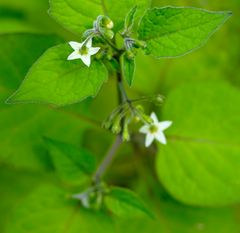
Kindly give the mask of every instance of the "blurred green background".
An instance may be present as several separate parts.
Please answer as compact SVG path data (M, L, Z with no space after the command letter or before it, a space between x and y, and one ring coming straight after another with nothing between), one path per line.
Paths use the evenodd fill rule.
M128 187L136 191L157 214L156 220L144 219L108 219L104 216L82 210L80 221L71 220L62 227L62 223L65 219L66 210L57 202L51 202L41 198L58 195L58 191L50 187L54 183L58 183L46 150L41 138L44 135L68 142L84 145L97 155L98 162L104 154L113 138L111 134L103 130L100 126L101 122L116 105L116 93L114 80L110 80L104 87L96 99L89 99L79 104L59 109L54 109L47 106L31 105L10 106L4 104L5 99L15 91L31 66L46 49L60 42L77 39L60 26L47 14L48 6L48 0L0 0L0 149L0 232L34 233L39 232L96 232L191 233L197 232L218 233L234 233L240 232L240 207L236 205L230 207L212 208L203 208L185 205L179 202L169 195L159 182L154 171L155 149L148 151L141 147L127 144L122 147L118 157L109 171L106 178L109 183ZM169 92L184 83L199 81L220 80L225 80L236 87L240 87L240 0L221 1L213 0L175 0L153 0L152 6L174 5L179 6L193 6L217 11L226 10L233 10L233 16L208 42L204 47L181 58L156 60L139 54L137 61L137 72L133 88L128 90L131 97L135 96L160 93L167 97ZM33 215L25 213L21 208L30 205L25 199L31 194L33 190L38 190L40 199L32 197L31 201L42 204L31 206ZM20 228L8 227L25 214L32 224L22 224ZM151 111L154 106L146 106ZM41 228L45 224L50 226L45 228ZM33 231L35 224L38 228Z

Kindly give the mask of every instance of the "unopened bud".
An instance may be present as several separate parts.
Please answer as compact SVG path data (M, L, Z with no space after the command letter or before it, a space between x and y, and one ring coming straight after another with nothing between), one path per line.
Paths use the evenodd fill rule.
M155 99L154 97L154 103L157 105L161 105L163 102L164 101L163 96L159 95L157 95Z
M114 35L114 32L111 30L105 28L101 28L99 29L102 35L108 39L113 39Z
M109 17L105 16L102 18L102 26L107 28L108 29L112 29L114 27L114 23L113 22Z
M118 116L114 121L113 123L112 130L113 133L118 134L121 132L121 117Z
M129 141L130 140L130 136L128 128L128 123L126 120L124 123L123 135L122 136L123 141Z
M102 127L106 129L110 129L110 128L112 124L108 119L107 121L103 122Z
M138 123L140 121L140 117L139 116L135 116L133 119L134 123Z

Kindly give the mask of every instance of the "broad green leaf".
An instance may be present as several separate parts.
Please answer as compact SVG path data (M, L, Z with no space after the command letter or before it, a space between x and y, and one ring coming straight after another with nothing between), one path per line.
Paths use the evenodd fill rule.
M82 35L83 31L92 27L94 20L96 20L97 16L102 14L107 15L112 19L118 30L124 24L124 20L126 15L133 6L138 5L139 12L138 15L139 17L149 5L149 0L125 0L121 1L109 0L99 0L89 1L77 0L73 1L67 0L50 0L50 14L55 20L61 24L67 29L75 33L75 34Z
M0 81L1 89L6 89L5 92L10 91L16 89L21 82L23 78L26 74L28 70L35 61L43 54L45 50L61 42L59 38L55 36L51 36L36 34L28 34L6 34L0 35L0 42L1 46L0 55L0 61L1 65L0 74L1 76Z
M130 85L128 86L132 86L132 84L134 79L135 67L135 59L130 59L126 56L128 55L123 55L121 61L122 59L122 73L124 78L127 82Z
M224 205L228 204L239 203L240 199L240 182L239 184L240 172L239 166L240 160L240 136L239 132L240 122L240 110L238 106L240 101L240 94L239 90L224 82L201 82L193 84L187 84L174 90L168 97L163 112L163 119L169 120L173 121L173 125L168 131L169 136L167 145L160 147L159 153L157 159L157 170L159 178L169 192L176 198L185 203L196 205Z
M216 12L208 11L196 8L184 7L164 7L162 8L157 8L149 9L143 17L139 27L139 36L141 40L145 40L147 43L147 53L159 58L164 57L175 57L183 55L190 52L195 49L201 47L216 30L233 14L229 11L221 12Z
M27 23L21 20L11 19L0 19L0 34L13 33L32 33L37 33L38 31L38 30Z
M73 184L81 184L95 170L95 157L89 152L85 149L77 147L71 144L65 143L48 138L44 138L49 149L49 152L54 165L56 170L61 178L65 181L69 182Z
M95 96L98 92L103 83L107 80L107 70L101 62L93 60L90 68L84 65L81 60L67 61L67 57L72 51L69 45L63 44L58 46L51 48L45 52L43 56L33 65L19 89L7 102L14 103L31 102L46 103L61 106L78 102L90 96Z
M74 233L85 232L90 233L103 232L102 229L106 232L114 232L112 221L109 217L100 212L94 212L88 211L83 208L75 201L68 198L68 194L63 190L53 186L41 186L28 195L15 209L15 212L10 220L5 233L26 233L35 232L42 233L65 232Z
M110 193L105 196L104 199L105 204L110 211L116 215L120 217L135 217L140 215L146 214L151 217L153 217L152 212L147 209L145 205L139 198L135 193L130 190L124 188L115 187L111 188Z
M0 80L0 120L0 145L1 149L0 156L0 161L17 168L40 169L46 168L49 163L46 147L41 136L46 136L77 144L82 143L84 131L92 126L96 129L97 123L87 119L66 109L52 109L46 106L12 105L8 105L4 104L4 100L14 91L21 82L23 78L34 61L49 47L55 45L59 41L56 37L39 35L15 34L10 35L4 35L0 36L0 42L1 46L0 55L0 61L1 65L0 72L1 79ZM87 107L80 105L79 109L86 111Z
M0 34L7 33L27 32L35 32L40 31L34 27L27 22L24 18L25 18L23 12L19 11L15 9L0 6Z
M15 206L23 199L37 186L43 182L45 178L43 174L39 175L39 174L32 172L18 171L12 167L9 167L5 164L1 164L0 167L0 188L1 186L0 195L0 232L4 232L5 226L9 219L9 217L14 210L15 212Z

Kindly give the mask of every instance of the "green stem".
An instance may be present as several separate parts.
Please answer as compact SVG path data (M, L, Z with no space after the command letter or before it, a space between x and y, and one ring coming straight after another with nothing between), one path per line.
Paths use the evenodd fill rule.
M97 169L93 177L93 182L96 186L97 185L101 182L101 180L107 169L111 164L115 156L118 149L122 143L122 132L119 132L121 133L117 135L115 140L113 143L105 156ZM125 104L124 103L124 102L129 100L125 91L124 87L122 83L122 77L120 72L117 72L117 81L118 99L119 105ZM120 63L120 56L119 54L118 60Z
M94 175L93 180L94 184L96 184L96 185L100 183L102 178L108 167L109 167L113 160L116 154L116 152L120 146L122 142L121 136L119 135L118 134L115 140L108 151L106 155L103 159L100 165Z

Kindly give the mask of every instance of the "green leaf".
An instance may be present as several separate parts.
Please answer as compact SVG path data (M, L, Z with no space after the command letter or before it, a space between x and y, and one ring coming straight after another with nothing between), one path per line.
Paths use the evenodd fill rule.
M67 57L72 51L69 45L64 44L51 48L45 52L43 56L34 64L17 92L10 97L8 101L10 103L35 102L42 103L47 103L60 106L76 103L90 96L95 96L98 92L103 83L107 80L107 70L101 62L93 60L91 66L87 67L79 60L71 61L67 61Z
M5 233L16 233L14 232L25 233L35 232L42 233L65 232L77 233L82 232L92 233L102 232L101 228L106 232L114 232L113 224L110 218L101 212L92 212L80 207L77 201L69 199L67 193L63 190L54 186L49 186L45 185L38 188L31 193L24 199L21 202L15 209L15 211L11 218L6 230Z
M147 53L159 58L164 57L175 57L183 55L202 46L208 39L232 14L230 11L220 12L214 12L196 8L184 7L164 7L162 8L157 8L149 9L143 17L139 27L139 36L141 40L145 40L147 43Z
M125 19L125 24L124 29L125 27L125 32L130 32L132 29L134 25L135 16L137 11L137 8L139 7L136 6L132 8L127 15Z
M224 82L203 82L192 84L187 84L174 90L168 97L163 112L163 119L169 120L173 121L173 126L166 132L170 135L166 146L161 146L157 159L157 170L159 178L170 194L179 200L187 204L207 206L213 206L239 203L240 199L240 185L239 181L240 173L239 167L240 159L240 136L239 132L240 120L239 116L240 110L238 106L240 101L240 94L239 90Z
M11 212L15 211L15 206L23 199L36 187L43 182L44 178L45 179L43 174L40 175L34 172L18 171L11 167L6 166L6 164L0 164L0 185L1 189L0 194L1 198L0 203L0 232L4 232L5 226L8 222Z
M127 82L130 85L128 86L132 86L133 80L134 80L135 66L135 59L129 59L127 55L125 53L122 57L122 73L124 78Z
M71 31L76 34L81 35L84 30L92 28L93 23L97 16L104 14L109 16L113 21L115 25L115 28L119 29L123 26L125 17L128 12L134 5L138 5L139 12L138 15L139 17L149 5L149 0L125 0L121 1L109 0L99 0L89 1L77 0L73 1L65 0L50 0L50 14L55 20L61 24L67 29Z
M61 42L59 38L55 36L50 36L38 34L25 34L23 33L19 34L6 34L0 35L0 42L1 46L0 55L0 60L1 66L0 73L1 77L0 81L1 89L6 89L5 92L14 89L16 89L31 66L44 52L48 48L57 44Z
M49 149L49 152L56 170L61 178L65 181L67 181L73 184L77 184L81 183L86 180L92 172L94 172L96 163L95 158L92 154L83 148L79 148L71 144L65 143L47 138L44 138L46 142Z
M110 193L108 194L104 197L104 201L106 206L111 212L120 217L134 217L138 216L147 215L152 218L153 214L145 207L145 205L139 198L135 193L130 190L124 188L114 187L110 189Z
M36 170L40 170L48 168L50 162L47 153L46 147L42 139L43 135L76 144L82 143L85 131L93 126L96 130L98 128L97 123L79 114L74 113L73 105L71 110L63 108L61 109L52 109L47 106L31 105L8 105L4 104L4 100L17 88L34 61L49 47L59 43L59 39L54 36L23 34L13 34L9 35L4 35L0 36L0 42L1 46L0 55L0 61L1 65L0 74L0 118L2 123L0 125L0 145L1 149L0 156L0 161L10 165L15 168ZM85 105L77 106L81 111L86 112L89 104Z

